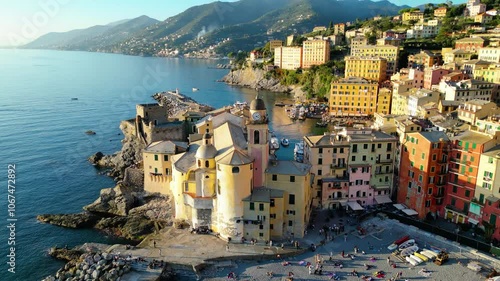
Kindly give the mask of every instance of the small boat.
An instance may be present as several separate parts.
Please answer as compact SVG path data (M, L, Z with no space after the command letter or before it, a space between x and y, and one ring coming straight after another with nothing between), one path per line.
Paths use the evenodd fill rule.
M418 262L413 259L409 256L408 256L405 258L406 260L407 261L414 266L418 265Z
M410 236L406 235L395 241L394 242L394 243L388 246L388 249L391 250L391 251L396 249L400 245L406 241L409 240Z
M424 248L423 252L428 256L432 256L430 257L435 258L438 256L438 253L435 252Z
M304 145L303 141L300 142L295 144L294 153L294 160L298 162L303 162L304 158Z
M415 240L413 239L409 239L411 240L408 240L404 242L400 245L398 246L399 250L402 250L409 247L414 245L415 244Z
M322 128L327 127L328 123L323 121L319 122L316 123L316 127L320 127Z
M430 253L429 252L429 251L424 249L424 250L420 252L420 254L426 256L427 258L431 260L435 258L435 256Z
M423 262L423 260L422 260L418 257L413 254L409 256L411 258L415 260L416 262L417 260L417 264L419 264Z
M94 135L97 133L91 130L89 130L85 132L85 134L90 135Z
M281 141L281 145L285 147L288 147L289 145L289 140L286 138L282 138Z
M71 100L78 100L78 98L71 98Z
M419 258L423 261L425 261L425 262L429 260L429 258L424 255L417 252L416 252L412 255L414 255Z
M274 150L278 150L280 148L280 144L277 137L273 136L272 135L270 142L270 148Z
M193 87L192 90L194 92L199 91L199 88L197 88Z
M284 107L285 105L285 103L284 103L280 101L281 102L275 102L275 104L273 105L280 107Z
M417 251L419 250L418 246L414 245L416 246L411 246L401 251L401 256L408 256L412 254Z

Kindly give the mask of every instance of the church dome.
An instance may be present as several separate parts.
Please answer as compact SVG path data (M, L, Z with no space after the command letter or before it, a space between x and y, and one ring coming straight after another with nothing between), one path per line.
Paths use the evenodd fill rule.
M210 144L211 145L203 145L198 148L196 152L195 157L198 159L213 159L217 155L217 151L215 147L214 146Z
M251 101L250 106L250 110L266 110L265 104L263 100L258 97L255 98L255 99Z

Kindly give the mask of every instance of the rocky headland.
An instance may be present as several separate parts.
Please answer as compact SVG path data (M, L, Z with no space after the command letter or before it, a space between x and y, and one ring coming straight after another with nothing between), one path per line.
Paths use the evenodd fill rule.
M265 90L273 92L285 93L289 93L293 95L295 99L302 99L305 95L300 86L292 85L294 86L286 86L281 84L279 80L273 77L268 75L266 70L260 68L247 67L240 69L233 69L219 81L224 82L230 85L238 86L260 90Z

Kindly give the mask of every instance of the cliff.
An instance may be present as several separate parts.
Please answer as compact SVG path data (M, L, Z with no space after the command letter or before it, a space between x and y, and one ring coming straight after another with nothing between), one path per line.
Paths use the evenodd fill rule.
M279 80L275 78L271 77L267 77L268 72L262 69L255 69L251 67L247 67L242 69L232 70L225 76L220 80L226 83L232 85L236 85L249 88L266 90L274 92L281 92L286 93L290 92L293 88L287 86L281 85Z

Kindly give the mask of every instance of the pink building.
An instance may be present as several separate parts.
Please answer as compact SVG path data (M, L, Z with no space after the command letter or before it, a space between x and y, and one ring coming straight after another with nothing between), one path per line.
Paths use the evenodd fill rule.
M361 205L369 205L373 204L373 198L374 194L370 187L371 173L371 165L368 163L364 164L349 164L349 181L351 185L349 189L349 201L357 201Z
M427 89L431 89L433 84L434 85L438 85L442 78L444 76L451 72L450 71L450 70L438 67L437 68L433 67L429 68L424 69L424 80L423 87Z
M409 68L408 78L413 80L413 84L415 88L422 88L424 85L424 71L418 69L412 68L410 70Z

